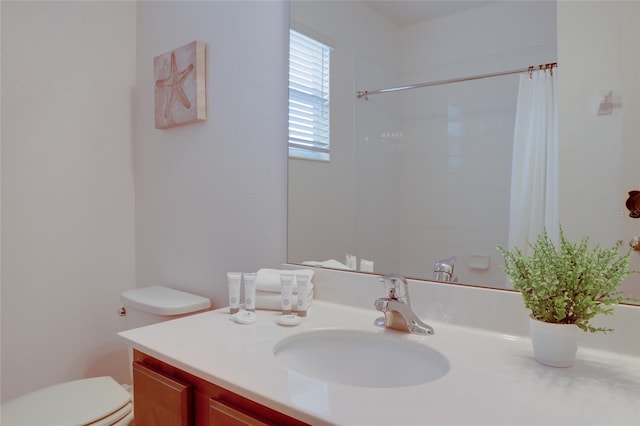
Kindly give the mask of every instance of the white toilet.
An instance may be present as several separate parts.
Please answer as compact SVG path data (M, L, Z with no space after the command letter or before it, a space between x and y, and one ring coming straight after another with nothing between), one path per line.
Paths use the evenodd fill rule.
M113 425L129 425L133 419L133 409L130 393L110 377L94 377L59 384L38 390L5 403L0 408L0 418L2 425L12 426L25 425L33 426L80 425L102 426ZM121 296L121 300L125 307L127 329L135 328L185 316L210 309L210 299L165 287L154 286L124 291Z

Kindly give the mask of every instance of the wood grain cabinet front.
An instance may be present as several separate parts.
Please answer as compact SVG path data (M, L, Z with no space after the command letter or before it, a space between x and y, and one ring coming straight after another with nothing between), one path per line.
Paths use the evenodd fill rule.
M307 424L207 381L134 349L133 379L134 397L134 412L135 426L262 426L266 425L289 426L299 426Z
M134 362L133 367L135 418L135 426L188 426L192 424L191 420L192 390L190 385L166 376L138 362Z
M209 417L210 421L210 426L268 426L270 424L229 405L221 401L210 399L210 413Z

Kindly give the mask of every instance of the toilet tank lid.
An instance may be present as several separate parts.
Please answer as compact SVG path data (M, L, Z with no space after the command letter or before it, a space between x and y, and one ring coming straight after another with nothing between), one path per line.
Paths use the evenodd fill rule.
M149 287L139 288L126 291L121 294L121 301L126 307L157 315L166 315L166 316L187 314L207 309L211 306L211 301L207 298L167 287L157 286L151 286Z

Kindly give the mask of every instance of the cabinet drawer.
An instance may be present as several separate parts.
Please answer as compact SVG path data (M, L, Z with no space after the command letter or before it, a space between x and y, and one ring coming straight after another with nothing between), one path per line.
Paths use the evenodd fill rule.
M138 362L134 362L133 366L134 392L134 417L136 426L191 426L191 386L164 375Z
M266 423L221 401L210 399L210 416L209 414L210 422L209 426L267 426L271 423Z

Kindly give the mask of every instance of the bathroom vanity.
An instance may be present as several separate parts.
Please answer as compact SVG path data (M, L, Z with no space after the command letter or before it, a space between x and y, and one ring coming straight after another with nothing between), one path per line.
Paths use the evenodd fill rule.
M489 329L456 324L455 294L444 292L453 311L443 313L444 298L424 284L430 295L431 320L420 308L421 289L411 295L418 313L435 331L434 335L420 336L374 327L373 322L380 315L375 309L315 299L307 317L296 327L286 327L276 324L278 312L258 311L256 324L242 325L229 321L228 307L120 333L120 337L135 350L135 414L138 424L144 424L145 415L155 424L154 414L186 422L168 424L257 424L424 425L467 424L518 425L522 424L579 425L640 424L640 354L634 341L620 353L580 346L575 366L561 369L543 366L534 360L528 335ZM327 355L302 363L306 371L282 355L283 348L292 348L303 336L315 339L319 336L330 337L319 345L336 345L336 360ZM419 364L406 374L401 367L411 363L396 347L420 353L426 368L436 367L436 373L422 377ZM352 333L355 350L369 350L371 357L339 351L339 335ZM623 320L615 333L627 334L623 323L638 320L636 307L624 307L617 316ZM482 312L486 316L501 310L505 316L518 310L493 295L493 312ZM326 288L318 281L315 288L330 299L335 281L328 280ZM350 373L349 363L367 373L357 377ZM527 318L509 318L508 323L527 324ZM368 277L374 293L380 290L372 277ZM505 297L519 303L519 295L507 293ZM293 359L310 356L293 351ZM482 297L476 297L477 305L482 309ZM420 376L414 384L407 382L416 376ZM437 313L433 302L441 307Z

